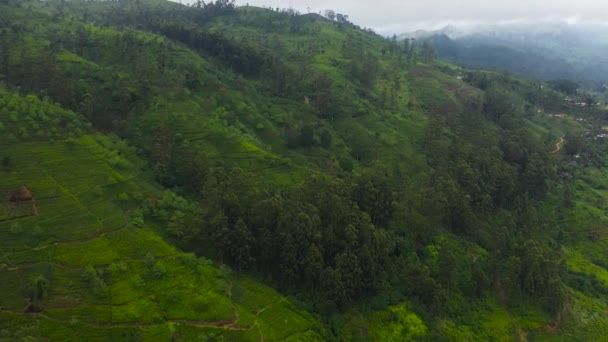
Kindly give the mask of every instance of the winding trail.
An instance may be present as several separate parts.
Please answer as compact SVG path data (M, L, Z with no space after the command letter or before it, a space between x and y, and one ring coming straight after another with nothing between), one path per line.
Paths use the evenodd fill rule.
M555 154L559 152L563 146L563 145L565 141L563 135L555 145L555 150L551 151L550 154Z

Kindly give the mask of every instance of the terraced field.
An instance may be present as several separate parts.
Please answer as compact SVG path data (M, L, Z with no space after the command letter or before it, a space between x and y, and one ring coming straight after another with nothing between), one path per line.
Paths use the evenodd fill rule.
M161 190L146 181L147 175L133 160L124 144L99 134L78 134L60 124L55 137L13 136L5 134L1 140L0 190L2 194L0 209L0 278L3 293L0 297L0 340L20 340L24 338L60 340L219 340L319 340L320 324L273 290L250 279L237 277L227 268L214 266L210 261L183 253L164 241L143 218L142 209L145 203L152 203L163 195ZM2 93L1 99L21 102L12 110L19 113L19 120L1 117L12 131L31 131L26 119L34 106L51 116L48 123L61 122L68 113L40 100Z

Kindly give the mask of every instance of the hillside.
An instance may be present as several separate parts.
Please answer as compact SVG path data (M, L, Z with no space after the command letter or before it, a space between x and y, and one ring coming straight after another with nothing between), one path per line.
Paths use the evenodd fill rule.
M166 1L25 1L1 2L2 41L0 137L1 185L7 195L0 212L1 252L0 275L8 295L0 299L0 338L73 339L77 337L119 340L444 340L567 340L579 335L593 340L605 335L607 325L601 313L608 311L604 244L606 147L602 135L606 109L576 106L550 87L500 73L463 69L434 58L433 54L361 29L342 16L334 20L283 10L237 7L225 0L190 8Z
M0 186L5 193L16 193L25 186L30 196L4 200L0 208L2 238L0 272L4 295L0 299L0 327L2 340L18 340L27 338L55 340L73 339L152 340L192 340L224 336L229 339L248 340L272 340L308 336L312 341L317 334L312 329L320 326L314 319L299 310L273 290L244 277L235 275L228 269L214 267L212 262L179 251L158 237L154 224L144 222L142 211L153 205L167 205L179 199L169 192L163 192L136 164L122 157L133 153L123 142L90 132L80 116L38 99L2 92L0 98L4 111L2 117L6 131L20 132L18 137L5 135L1 140L3 163Z

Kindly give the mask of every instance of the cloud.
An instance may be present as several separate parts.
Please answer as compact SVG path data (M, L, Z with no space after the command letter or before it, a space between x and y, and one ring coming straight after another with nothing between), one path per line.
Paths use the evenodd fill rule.
M348 14L353 22L362 26L373 28L382 33L397 33L420 28L429 29L435 28L448 24L461 25L474 24L492 24L512 21L523 22L546 21L560 21L575 23L590 21L603 23L608 22L608 1L588 0L519 0L501 1L477 0L372 0L237 0L238 5L268 6L284 8L289 7L305 12L309 9L315 13L330 8L338 12Z

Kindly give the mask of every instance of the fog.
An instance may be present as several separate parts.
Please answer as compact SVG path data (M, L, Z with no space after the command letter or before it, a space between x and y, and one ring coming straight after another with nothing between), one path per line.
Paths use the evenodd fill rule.
M608 1L586 0L517 0L503 1L469 0L452 1L448 0L403 1L387 0L329 0L237 0L238 5L251 5L263 7L293 8L305 13L310 11L317 12L329 9L349 15L351 20L361 26L372 28L382 34L398 34L404 32L421 29L436 29L451 24L458 27L498 24L523 23L565 23L572 24L589 23L608 26ZM192 1L182 0L187 3Z

